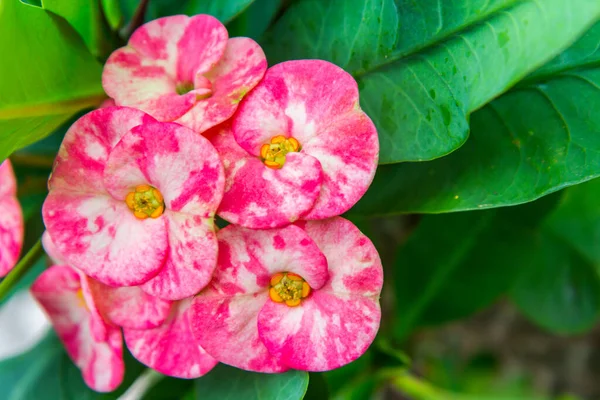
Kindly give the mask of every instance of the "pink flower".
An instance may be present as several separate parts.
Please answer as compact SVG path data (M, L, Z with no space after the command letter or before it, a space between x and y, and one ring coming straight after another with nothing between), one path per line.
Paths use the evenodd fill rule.
M87 277L66 265L55 265L44 271L37 279L31 287L31 292L46 312L73 362L81 369L84 380L89 387L100 392L107 392L116 389L122 382L124 371L124 365L122 355L122 338L120 329L105 322L95 305L94 299L89 289Z
M380 258L371 242L350 222L340 217L319 221L312 221L279 229L255 231L231 225L218 232L220 248L219 261L212 283L193 302L190 318L193 333L201 346L220 362L251 371L270 372L282 372L289 368L312 371L330 370L351 362L364 353L372 342L379 327L380 315L379 297L382 286L383 275Z
M177 300L196 294L208 283L216 264L217 246L213 217L222 195L224 180L222 166L216 151L205 138L184 127L170 123L161 123L140 111L124 107L110 107L92 111L75 122L66 134L56 159L53 173L49 182L49 194L44 204L43 215L47 230L58 251L70 265L105 284L116 287L141 285L141 289L147 293L168 300Z
M208 15L198 15L191 17L179 15L153 20L138 28L131 37L127 46L117 50L110 56L104 68L102 80L106 93L115 100L117 105L130 106L144 111L161 121L177 122L200 133L230 118L236 110L239 102L262 78L267 67L265 55L259 45L249 38L228 38L228 30L216 19Z
M9 160L5 160L0 166L0 211L0 251L0 277L4 276L15 266L22 248L24 231L24 222L21 207L16 197L17 187L15 176L11 164Z
M182 378L197 378L207 373L217 364L217 360L207 354L205 350L198 345L192 334L188 320L191 298L174 303L167 320L161 325L152 329L137 329L127 328L123 329L126 343L132 354L142 363L166 375Z
M360 109L357 84L350 75L331 63L318 60L301 60L281 63L270 68L261 82L243 101L233 119L231 129L221 127L212 132L212 141L222 157L226 175L226 190L217 214L230 222L251 228L280 227L300 219L315 220L340 215L352 207L363 195L372 181L377 166L379 146L376 129L369 117Z

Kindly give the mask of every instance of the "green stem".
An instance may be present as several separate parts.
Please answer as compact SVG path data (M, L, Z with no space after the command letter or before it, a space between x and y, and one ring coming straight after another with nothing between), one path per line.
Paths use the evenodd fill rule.
M36 262L44 253L40 238L14 268L0 283L0 300L1 302L11 290Z

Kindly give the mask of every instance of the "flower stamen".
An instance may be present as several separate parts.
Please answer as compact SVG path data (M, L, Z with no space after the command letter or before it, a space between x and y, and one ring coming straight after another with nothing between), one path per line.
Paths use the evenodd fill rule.
M277 135L272 138L269 144L263 144L260 150L261 158L266 166L273 169L279 169L284 165L286 158L286 154L290 152L297 152L301 150L301 145L294 137L287 138L282 135Z
M125 201L130 210L132 210L135 217L139 219L154 218L160 217L164 211L164 200L162 194L155 188L149 185L143 184L136 187L134 191L129 193L126 197Z
M299 306L303 298L308 297L311 291L310 285L301 277L296 274L288 272L284 272L282 273L276 273L271 277L269 295L272 301L279 303L285 302L285 304L291 307Z

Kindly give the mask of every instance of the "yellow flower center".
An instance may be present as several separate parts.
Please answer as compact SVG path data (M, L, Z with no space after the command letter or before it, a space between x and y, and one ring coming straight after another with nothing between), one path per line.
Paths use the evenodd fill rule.
M290 152L297 152L301 150L300 144L294 137L287 138L282 135L277 135L272 138L269 144L262 145L260 153L261 153L261 158L266 166L270 168L277 169L281 168L284 164L286 159L286 154Z
M269 295L274 302L281 303L285 302L288 306L293 307L298 306L301 302L305 298L310 294L311 289L308 283L303 278L296 274L288 272L284 272L282 273L276 273L271 277Z
M155 188L149 185L138 185L133 192L131 192L127 195L125 200L128 207L138 219L145 219L149 217L156 218L160 217L164 211L164 202L162 194Z

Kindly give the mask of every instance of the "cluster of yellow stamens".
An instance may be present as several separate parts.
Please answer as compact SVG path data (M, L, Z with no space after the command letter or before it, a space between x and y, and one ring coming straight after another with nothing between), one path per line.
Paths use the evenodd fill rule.
M296 274L288 272L284 272L282 273L276 273L271 277L269 295L272 300L279 303L285 302L288 306L293 307L298 306L301 302L301 300L307 297L310 293L311 289L308 283L303 278Z
M132 210L134 215L139 219L145 219L149 217L154 218L160 217L164 211L164 200L162 194L155 188L149 185L143 184L145 185L138 185L133 192L131 192L127 195L125 200L128 207Z
M272 138L269 144L262 145L260 153L261 153L261 157L265 165L270 168L277 169L281 168L284 164L286 159L286 154L290 152L298 152L301 148L300 143L294 137L287 138L282 135L277 135Z

